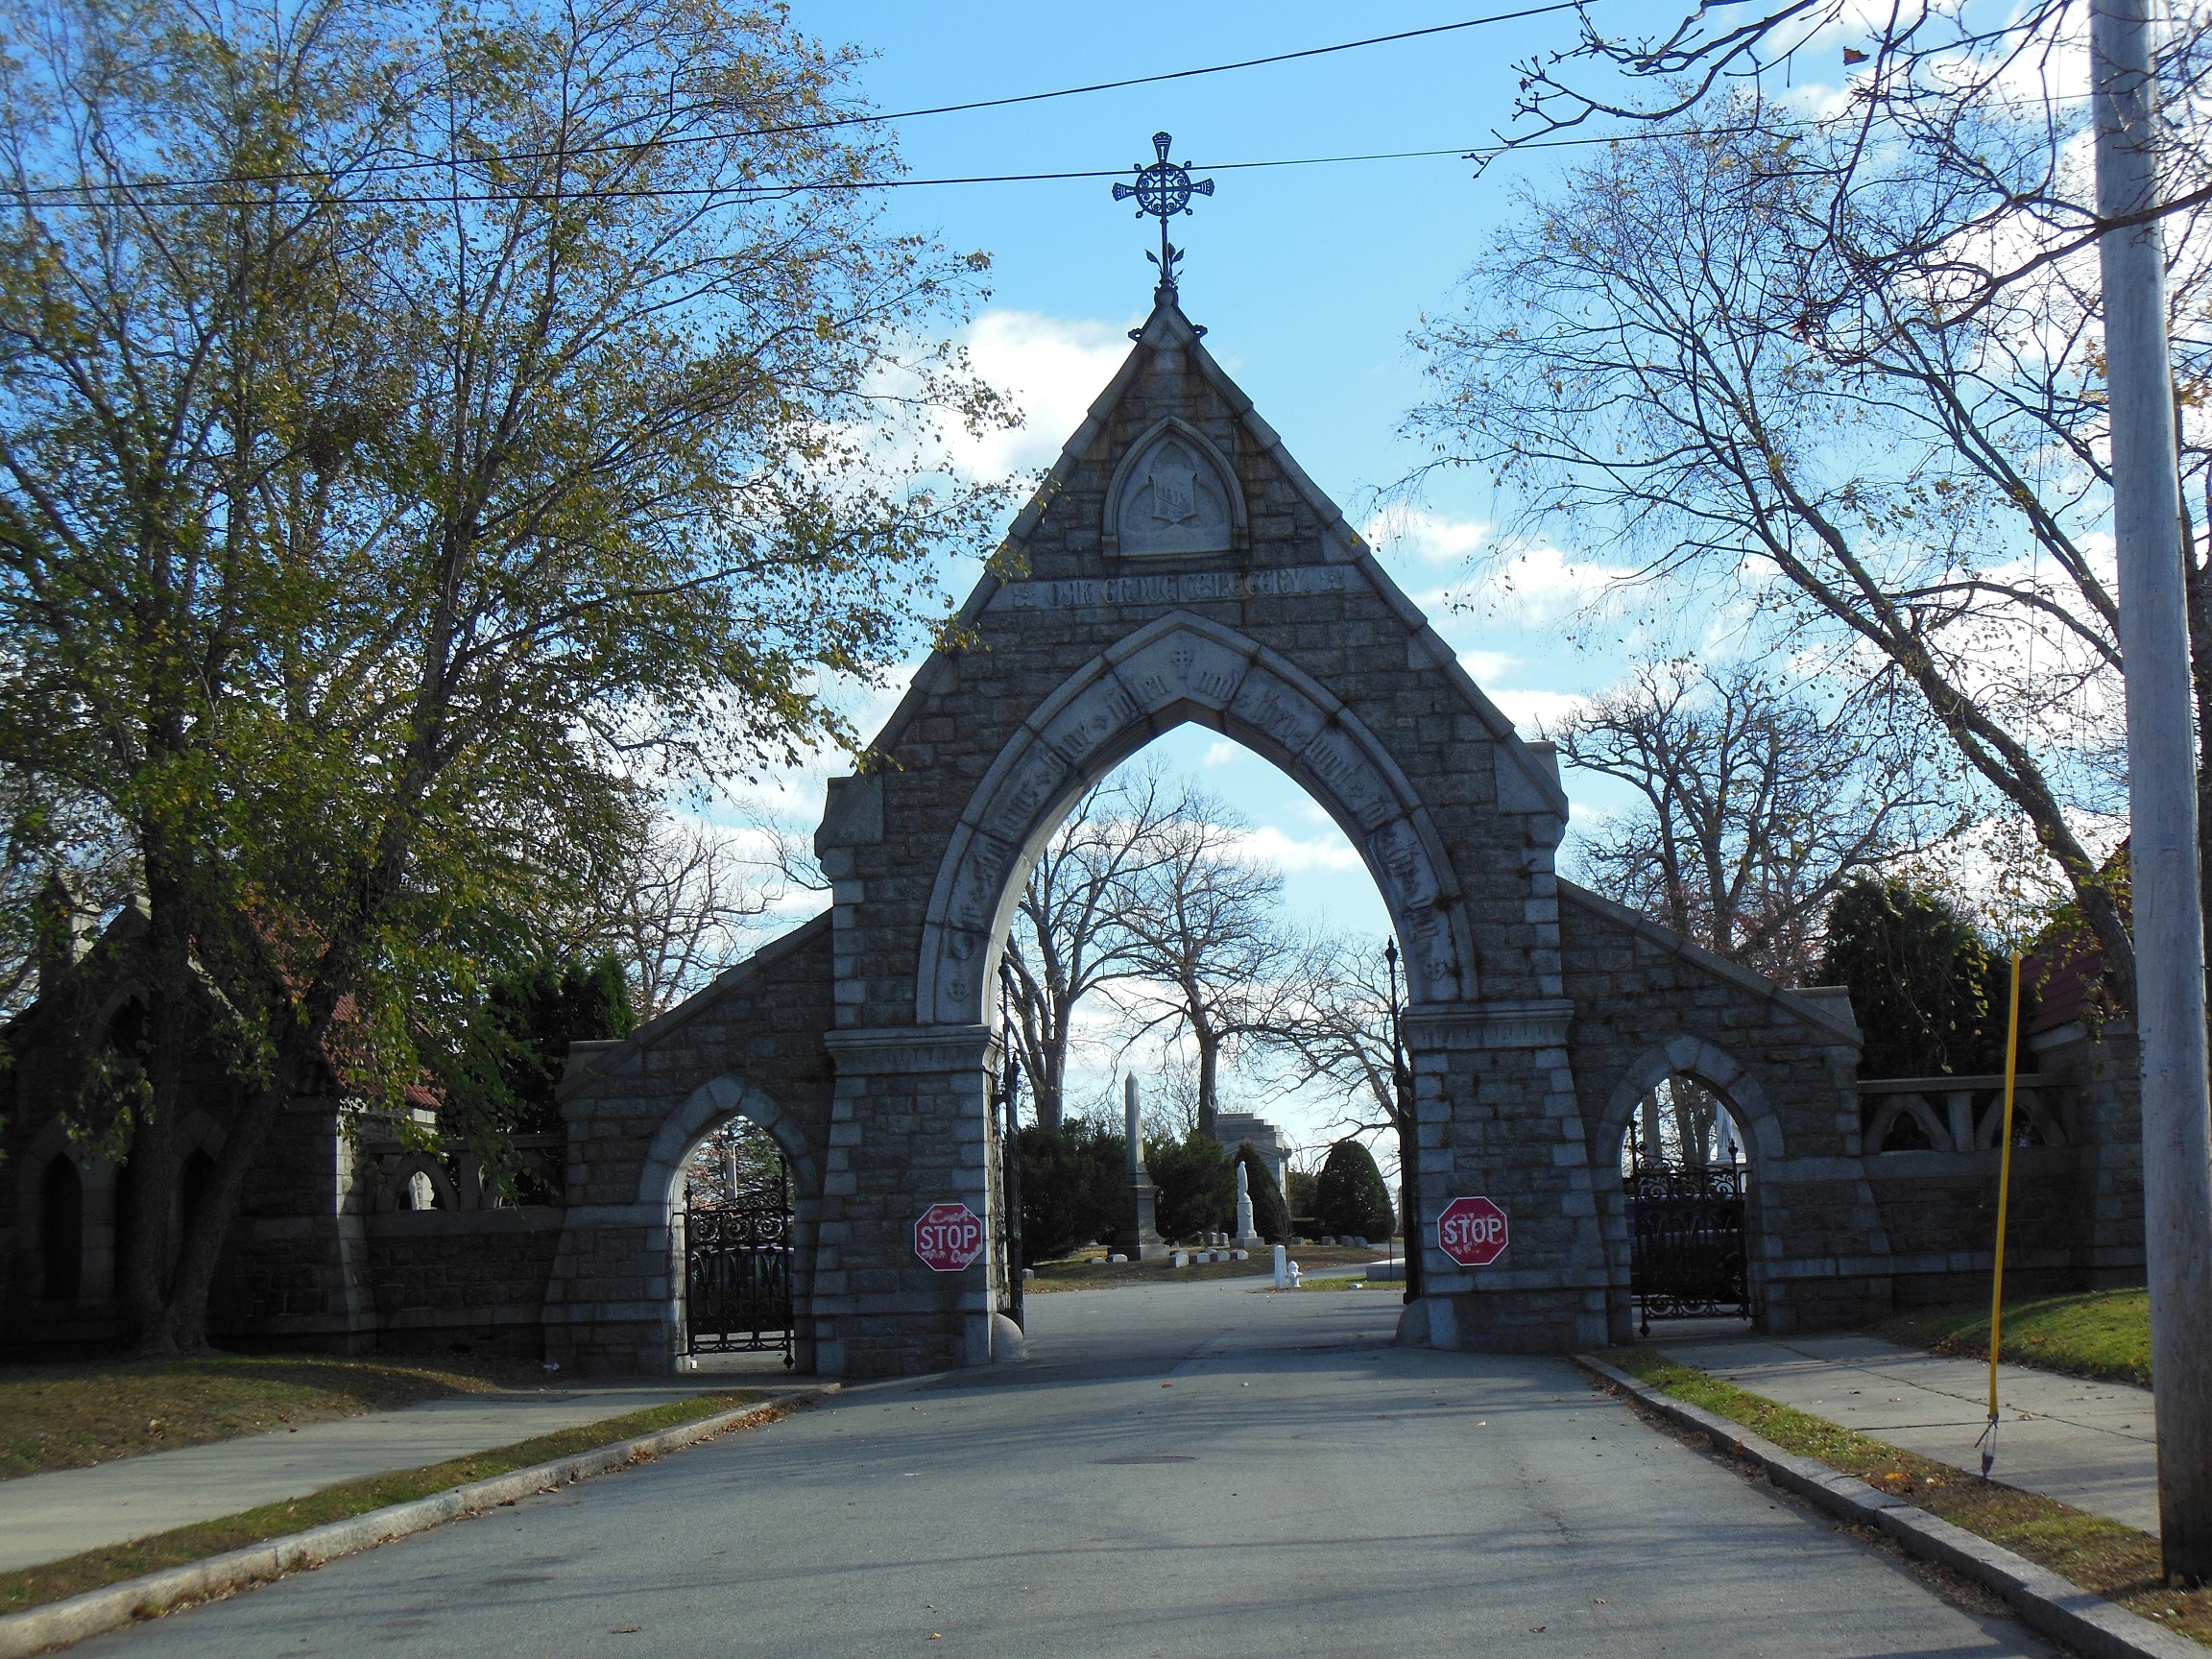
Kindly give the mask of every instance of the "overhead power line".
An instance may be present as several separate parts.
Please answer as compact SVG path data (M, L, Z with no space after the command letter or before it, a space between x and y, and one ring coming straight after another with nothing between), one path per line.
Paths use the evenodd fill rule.
M1123 167L911 178L798 180L779 184L509 189L502 191L421 191L406 194L380 193L361 198L363 204L463 205L566 201L720 198L733 204L779 201L808 194L854 193L915 188L1043 182L1124 178L1131 169ZM1686 136L1714 136L1721 130L1707 129L1695 132L1642 128L1621 134L1452 146L1408 151L1189 163L1193 170L1214 172L1291 168L1451 157L1484 162L1517 151L1588 147ZM150 189L166 206L265 206L266 197L180 197ZM125 186L84 186L84 190L123 190ZM0 199L24 193L0 187Z
M1550 0L1545 4L1442 24L1248 59L1047 90L879 113L855 113L721 132L491 154L470 157L419 156L341 170L347 178L440 170L472 170L493 165L649 152L686 146L791 135L1019 106L1269 66L1585 8L1592 0ZM19 196L74 195L295 183L339 177L340 169L292 169L257 173L145 179L108 183L26 186L10 193ZM1089 177L1093 174L1020 175L1020 179ZM452 201L451 193L440 193L421 200ZM876 181L855 187L890 187L890 181ZM943 182L998 182L1003 180L943 180Z

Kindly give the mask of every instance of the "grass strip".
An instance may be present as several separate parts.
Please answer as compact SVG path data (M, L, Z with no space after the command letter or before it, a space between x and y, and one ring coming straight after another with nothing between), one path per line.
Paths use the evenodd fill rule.
M2056 1500L1995 1482L1765 1398L1641 1346L1605 1350L1599 1358L1671 1395L1749 1429L1787 1451L1815 1459L2029 1559L2134 1613L2212 1646L2212 1587L2187 1591L2169 1588L2163 1578L2158 1539L2112 1520L2081 1511Z
M769 1396L756 1391L733 1391L692 1397L424 1467L397 1471L331 1486L310 1494L0 1575L0 1613L15 1613L131 1578L431 1495L455 1486L562 1458L762 1401Z
M2061 1373L2149 1387L2152 1382L2151 1337L2147 1289L2134 1287L2007 1303L2003 1359ZM1908 1311L1894 1315L1870 1328L1869 1334L1949 1357L1987 1359L1989 1325L1986 1302Z
M538 1389L545 1384L537 1365L306 1357L210 1356L177 1359L20 1365L0 1367L0 1479L110 1461L118 1458L409 1406L460 1393L492 1391L508 1382Z

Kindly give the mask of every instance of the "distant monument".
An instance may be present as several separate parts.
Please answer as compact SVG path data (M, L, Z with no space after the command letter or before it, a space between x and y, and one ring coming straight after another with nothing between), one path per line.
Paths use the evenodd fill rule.
M1130 1189L1130 1197L1124 1211L1127 1238L1121 1240L1131 1258L1141 1261L1166 1260L1170 1251L1156 1226L1156 1192L1143 1163L1139 1083L1133 1074L1125 1079L1125 1122Z
M1278 1190L1286 1192L1287 1150L1283 1143L1277 1127L1254 1115L1240 1112L1223 1112L1217 1116L1214 1132L1216 1142L1234 1157L1239 1146L1249 1146L1271 1173Z
M1262 1242L1255 1230L1253 1203L1249 1190L1249 1166L1239 1158L1236 1166L1236 1231L1232 1242L1235 1247L1245 1249L1259 1248Z

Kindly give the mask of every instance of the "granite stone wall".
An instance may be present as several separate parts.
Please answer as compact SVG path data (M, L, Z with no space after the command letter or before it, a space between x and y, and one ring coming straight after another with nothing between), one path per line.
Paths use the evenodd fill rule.
M726 973L709 987L618 1043L575 1046L558 1094L568 1135L565 1211L541 1306L546 1357L575 1371L667 1373L678 1361L683 1344L680 1169L690 1148L732 1117L746 1116L770 1133L785 1155L793 1183L798 1363L815 1369L817 1326L813 1311L824 1172L831 1150L831 1071L823 1037L830 1022L830 929L827 917L805 924Z

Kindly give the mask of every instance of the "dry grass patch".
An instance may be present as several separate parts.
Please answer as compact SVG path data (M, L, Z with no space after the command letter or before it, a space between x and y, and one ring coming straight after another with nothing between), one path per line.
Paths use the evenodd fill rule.
M569 1456L761 1401L768 1397L750 1390L697 1396L445 1462L331 1486L313 1494L0 1575L0 1613L19 1612L145 1574L178 1566L441 1492L455 1486Z
M0 1366L0 1479L89 1465L142 1454L406 1407L455 1394L495 1389L502 1374L543 1383L537 1366L468 1367L390 1359L210 1357L193 1359Z
M1599 1358L1663 1391L1747 1428L1788 1451L1815 1459L2021 1555L2129 1610L2212 1646L2212 1588L2179 1592L2164 1585L2157 1538L2105 1518L1977 1476L1756 1395L1645 1347L1607 1350Z

